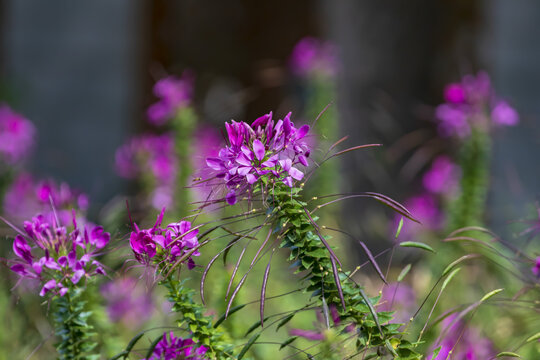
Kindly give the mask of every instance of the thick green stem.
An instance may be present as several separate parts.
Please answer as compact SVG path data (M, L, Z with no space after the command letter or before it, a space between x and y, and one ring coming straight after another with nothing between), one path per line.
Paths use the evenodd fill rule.
M55 325L55 333L59 340L56 346L60 360L83 360L98 359L100 355L92 355L90 354L97 344L90 338L94 335L93 328L87 321L91 314L89 311L83 311L85 302L82 297L83 293L82 289L72 288L62 297L58 296L53 299L53 318Z

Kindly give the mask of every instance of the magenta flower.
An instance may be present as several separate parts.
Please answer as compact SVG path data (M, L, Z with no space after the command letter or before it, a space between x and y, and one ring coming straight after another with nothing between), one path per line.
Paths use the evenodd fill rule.
M416 309L416 296L414 290L410 287L403 283L391 283L383 288L380 303L378 307L378 311L395 311L394 318L394 322L401 323L408 322Z
M13 265L9 268L23 278L38 279L43 285L39 295L43 296L49 292L63 296L68 290L69 286L76 284L83 278L88 278L98 274L104 275L105 271L100 263L94 259L98 251L107 245L110 239L110 234L103 231L101 226L86 226L82 229L78 228L73 210L72 219L72 228L68 231L67 227L57 223L55 219L50 220L40 214L31 220L23 222L26 235L19 234L15 238L13 244L13 250L17 258L10 260Z
M192 73L188 71L185 71L181 78L170 76L159 80L154 86L154 95L160 100L148 108L147 115L151 123L155 125L162 125L175 116L178 111L190 104L193 94L193 86L194 78Z
M493 126L515 126L519 121L519 115L506 101L498 99L492 87L488 75L484 72L479 72L477 76L469 75L465 76L460 83L454 83L450 84L445 88L444 95L446 103L439 105L436 109L435 116L438 121L439 132L443 137L456 136L463 138L467 137L471 132L471 128L477 128L487 132Z
M191 339L184 339L175 337L172 331L167 339L167 333L164 333L163 338L156 346L151 357L143 360L172 360L183 359L200 360L209 359L205 355L208 350L205 346L199 346Z
M531 269L531 270L535 276L540 277L540 256L536 258L535 264Z
M251 126L244 122L233 122L225 124L227 130L229 145L221 149L217 157L208 157L206 161L208 166L217 172L216 177L223 180L229 191L226 196L226 200L230 205L235 204L238 196L251 191L261 178L267 178L269 183L280 182L290 187L294 187L294 182L303 179L304 173L296 167L299 165L308 166L307 158L311 152L304 139L309 130L309 125L304 125L297 129L290 120L291 112L285 118L274 123L271 112L255 120Z
M439 354L434 359L431 354L426 360L445 360L449 359L450 352L452 352L452 359L480 360L489 359L495 356L495 351L492 342L480 334L476 328L469 327L462 320L457 320L457 315L453 314L443 321L443 337L442 341L433 347L442 346Z
M0 104L0 160L10 165L14 165L23 160L27 156L34 145L35 139L35 126L21 115L16 113L8 106L4 104Z
M449 195L454 193L458 188L461 172L459 167L450 160L447 156L441 155L434 160L429 170L424 175L422 180L424 188L431 193L440 194L445 194Z
M70 223L72 219L72 209L75 208L85 211L88 207L88 199L87 195L71 188L68 184L62 183L59 185L50 180L42 181L36 183L29 174L24 173L17 176L7 190L4 198L3 207L4 211L10 218L16 222L21 222L38 214L41 214L51 222L53 215L51 199L57 215L61 223ZM78 220L82 221L83 217Z
M115 157L116 171L120 176L131 179L143 179L143 183L150 184L151 189L148 189L150 194L150 201L153 207L157 209L172 205L174 193L175 180L177 175L177 159L174 148L174 140L171 134L156 135L150 134L145 134L133 138L117 150Z
M106 284L101 287L101 293L106 301L107 313L112 322L121 322L126 326L133 328L138 328L151 317L153 310L153 304L151 294L142 286L140 286L136 279L129 277L118 278Z
M158 265L164 261L168 263L173 262L178 258L187 255L185 260L189 269L195 268L195 263L192 257L200 255L199 251L194 249L198 248L199 244L197 239L198 229L192 229L190 221L182 221L175 223L171 223L165 228L161 228L165 209L164 207L158 216L155 224L152 228L140 230L134 223L135 230L130 233L130 245L134 253L135 258L141 263L147 265L153 264Z
M293 72L300 76L308 76L314 74L323 74L321 75L331 76L335 75L337 67L336 50L333 44L311 37L305 37L296 44L291 54L290 61L290 66Z

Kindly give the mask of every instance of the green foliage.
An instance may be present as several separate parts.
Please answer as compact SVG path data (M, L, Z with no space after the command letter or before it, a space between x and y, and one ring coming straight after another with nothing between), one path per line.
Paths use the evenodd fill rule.
M90 354L97 345L92 339L95 334L92 326L87 322L92 313L88 311L84 311L86 301L83 300L83 289L72 287L63 297L57 296L52 300L53 310L53 320L55 324L55 333L59 340L56 347L60 360L88 360L99 359L99 355L95 354Z

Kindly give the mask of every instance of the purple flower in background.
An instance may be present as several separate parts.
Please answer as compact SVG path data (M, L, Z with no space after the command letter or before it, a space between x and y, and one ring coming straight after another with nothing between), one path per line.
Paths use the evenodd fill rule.
M229 145L220 150L217 157L208 157L206 161L209 168L217 171L216 178L223 180L229 191L225 199L231 205L236 203L238 196L249 192L263 176L271 182L281 182L289 187L293 187L295 182L303 179L304 173L296 167L299 165L308 166L307 158L311 152L304 139L309 130L309 125L304 125L297 129L290 119L291 113L287 114L284 119L276 122L272 119L272 112L255 120L251 126L244 122L233 122L225 124L227 130Z
M414 237L427 230L439 230L443 224L442 219L443 221L442 215L433 196L428 194L423 194L411 198L404 202L404 206L422 223L419 224L407 219L403 219L404 223L398 239L399 242L414 240ZM402 216L396 216L393 228L396 229L401 217ZM395 234L395 230L392 232Z
M191 163L194 164L194 177L199 180L212 178L214 171L207 166L205 160L210 157L216 158L219 154L219 150L223 147L223 140L219 133L215 128L209 127L200 127L195 133L195 139L194 141L197 151L193 153ZM213 189L213 185L205 181L203 181L194 186L196 198L200 201L207 201Z
M75 211L72 212L72 226L69 228L58 223L55 218L49 219L42 215L38 215L30 221L25 221L23 227L26 234L20 234L15 237L13 244L13 251L17 257L9 261L13 264L10 269L23 278L36 279L43 284L40 293L40 297L50 292L62 296L67 292L69 286L77 284L83 277L87 278L99 274L104 275L105 271L102 265L94 259L98 251L107 245L110 239L110 234L103 231L103 227L86 225L82 229L78 228L75 216Z
M434 348L441 346L440 352L434 359L431 354L426 360L445 360L449 359L450 351L452 354L451 359L478 360L490 359L495 356L495 351L492 342L480 334L476 328L469 327L461 320L457 320L457 315L453 314L443 321L443 339L437 344L435 344Z
M382 294L378 311L395 311L394 318L394 322L401 323L408 322L416 309L416 296L414 290L410 287L403 283L390 283L382 289Z
M440 105L436 108L435 116L439 123L438 126L440 135L444 137L457 136L461 138L467 137L471 132L471 128L478 128L484 131L488 131L493 126L515 126L519 121L519 114L507 102L498 98L495 93L488 75L484 72L479 72L476 76L470 75L464 76L461 82L449 84L445 89L444 96L446 103Z
M325 42L312 37L305 37L297 43L292 52L289 60L292 71L299 76L307 76L311 74L320 74L330 76L335 75L337 66L336 51L335 46L329 42Z
M461 173L459 166L452 162L448 156L441 155L434 160L429 170L424 175L422 180L424 188L431 193L440 194L446 194L448 195L453 193L457 190Z
M151 293L147 292L139 283L136 279L129 277L124 277L113 280L102 286L101 291L106 303L107 313L112 322L121 322L126 326L132 328L138 328L152 316L153 308Z
M197 346L197 343L190 339L184 339L174 336L173 332L170 332L167 339L167 333L164 333L162 340L158 342L151 357L143 360L170 360L185 359L200 360L209 359L205 355L208 350L205 346Z
M190 221L182 221L175 223L171 223L165 228L161 227L165 209L164 207L158 216L156 222L152 228L142 230L135 224L135 228L130 235L130 245L134 253L135 258L141 263L147 265L154 264L158 264L163 261L170 263L183 256L188 256L185 260L189 269L194 269L195 263L192 257L201 255L197 249L199 245L197 237L199 229L192 229Z
M531 269L531 270L535 276L540 277L540 256L536 258L535 264Z
M151 123L155 125L162 125L175 116L178 111L190 104L193 94L193 87L194 77L192 73L186 70L181 77L170 76L157 81L153 88L154 94L159 100L148 108L147 115Z
M0 159L10 165L14 165L21 161L27 156L34 144L35 140L35 126L21 115L16 113L8 106L4 104L0 104Z
M144 184L149 184L150 201L153 207L157 209L172 205L172 201L174 194L175 181L177 174L177 159L174 148L174 140L171 134L156 135L152 134L144 134L131 139L124 145L117 150L115 157L115 165L117 173L121 176L126 178L133 179L140 178Z
M316 313L317 321L313 325L316 330L291 329L288 333L292 336L297 336L302 337L309 340L316 341L321 341L325 339L327 335L325 331L329 330L327 327L329 324L325 318L322 311L317 311ZM334 326L335 327L339 326L341 322L338 312L335 306L331 305L329 308L329 312L328 317L331 318ZM354 331L354 327L350 325L345 328L345 331L350 332Z
M51 199L60 222L65 224L70 223L72 218L72 209L75 208L86 211L88 207L88 199L87 195L71 188L68 184L64 183L58 185L54 182L50 180L41 181L36 183L34 179L28 174L22 173L17 176L8 188L4 197L3 206L4 212L10 216L8 217L16 222L21 222L38 214L41 214L47 218L52 219L53 215ZM78 220L83 221L83 217Z

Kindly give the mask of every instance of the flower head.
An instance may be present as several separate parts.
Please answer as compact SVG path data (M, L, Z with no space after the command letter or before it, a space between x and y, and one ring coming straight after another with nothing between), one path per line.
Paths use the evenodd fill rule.
M205 346L199 346L191 339L184 339L174 336L173 332L170 332L167 339L167 333L164 332L162 340L158 342L151 357L143 360L171 360L184 359L199 360L208 359L205 355L208 350Z
M264 178L270 183L281 182L289 187L293 187L295 180L302 180L304 173L296 167L300 165L307 166L310 150L304 139L310 128L306 125L296 128L290 119L291 113L287 114L283 120L274 121L271 112L255 120L251 126L244 122L233 122L225 124L227 131L229 145L221 149L217 157L208 157L206 161L208 166L217 172L216 178L223 179L229 191L226 197L228 204L234 204L237 200L237 196L250 190Z
M35 139L35 126L21 115L15 112L8 106L4 104L0 104L0 160L8 164L13 165L21 161L27 156L34 144Z
M49 292L63 296L68 290L69 286L77 284L83 278L88 278L97 274L105 274L103 267L99 262L94 259L98 251L107 245L110 239L110 234L104 231L101 226L86 226L79 228L73 210L72 224L69 228L60 224L55 218L49 219L41 215L36 216L30 221L25 221L23 227L26 235L19 234L15 238L13 244L13 250L17 258L10 260L13 264L10 269L24 278L38 279L43 285L39 295L43 296Z
M333 76L335 74L337 66L337 62L335 54L336 50L333 44L311 37L305 37L296 44L292 52L290 59L290 66L293 72L300 76L307 76L313 74L320 74L329 76Z
M153 304L151 294L140 285L136 279L129 277L124 277L113 280L101 287L101 292L106 302L108 317L114 322L121 322L127 326L134 327L138 327L152 316Z
M176 112L190 104L192 98L193 88L193 75L189 72L185 71L181 78L170 76L159 80L154 86L154 94L159 100L148 108L147 114L151 123L155 125L162 125L175 116Z
M436 110L435 116L438 121L439 133L443 136L457 136L463 138L468 136L473 128L477 128L487 131L493 126L515 126L519 121L519 115L507 102L498 98L492 86L488 75L484 72L480 72L476 76L470 75L465 76L460 83L454 83L450 84L445 88L444 97L446 102L438 106Z
M173 262L179 258L186 256L185 261L190 269L195 268L195 263L192 257L201 255L197 249L199 245L197 237L198 229L192 229L190 221L182 221L175 223L171 223L164 228L161 227L165 209L163 208L156 221L153 227L148 229L141 229L134 223L135 230L130 233L130 245L136 259L141 263L147 265L153 264L158 265L164 263L169 263Z
M534 265L531 269L531 270L535 276L540 277L540 256L538 257L537 257Z
M144 183L150 184L151 189L149 189L151 202L154 208L159 209L163 207L172 205L175 181L177 173L177 161L174 149L174 142L173 137L169 134L158 135L150 134L145 134L133 138L117 150L115 157L116 171L120 176L131 179L142 178Z

